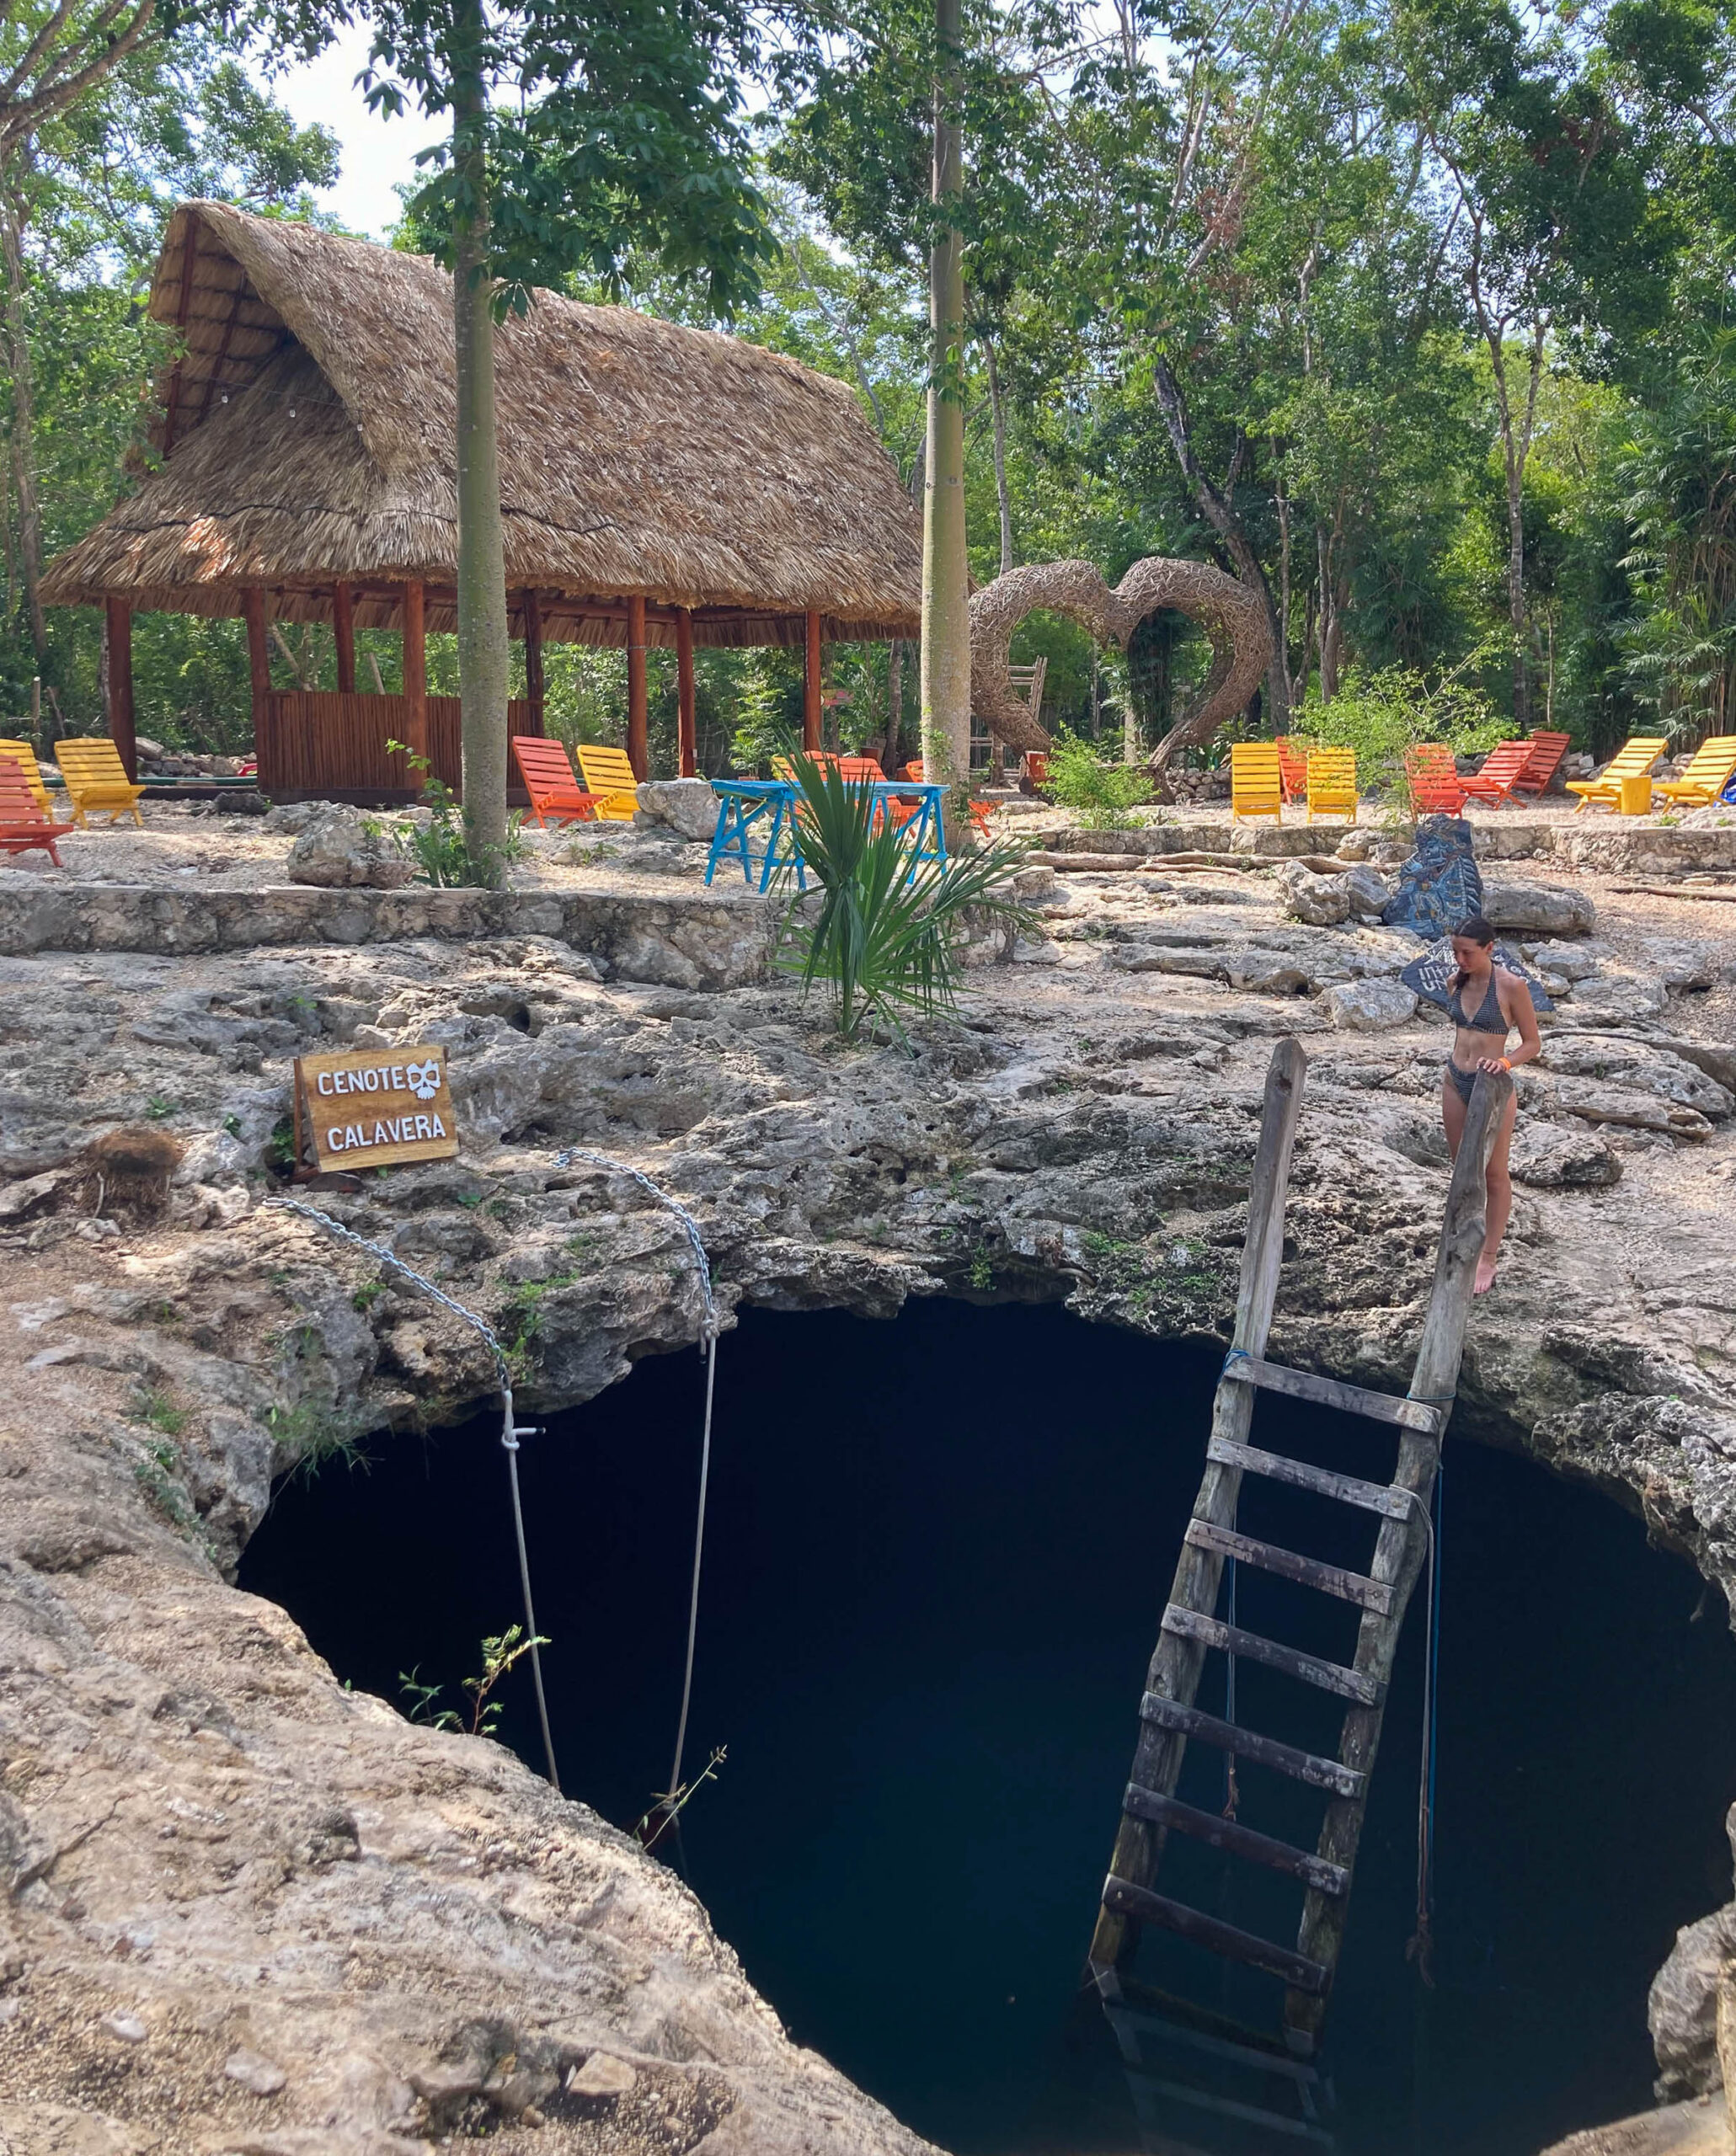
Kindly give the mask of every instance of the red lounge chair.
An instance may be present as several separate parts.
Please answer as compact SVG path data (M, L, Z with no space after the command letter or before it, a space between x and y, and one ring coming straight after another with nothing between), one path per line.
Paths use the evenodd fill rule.
M1291 804L1306 798L1307 782L1307 759L1306 749L1298 746L1288 737L1277 737L1274 743L1279 753L1282 801Z
M1460 781L1466 794L1493 806L1514 802L1514 787L1525 774L1531 756L1531 744L1528 739L1520 739L1500 743L1488 753L1479 771Z
M1405 752L1405 768L1415 809L1419 814L1444 814L1456 817L1461 812L1466 797L1465 786L1458 776L1451 751L1442 744L1416 744Z
M562 742L546 737L511 737L511 747L531 802L531 813L540 828L547 829L547 818L553 817L558 824L595 819L598 797L580 787Z
M12 758L0 758L0 851L11 855L35 850L46 851L56 868L61 866L56 846L56 827L43 812L29 787L23 767Z
M1569 735L1562 732L1538 730L1529 737L1530 752L1525 766L1513 787L1513 791L1535 798L1546 791L1569 745Z

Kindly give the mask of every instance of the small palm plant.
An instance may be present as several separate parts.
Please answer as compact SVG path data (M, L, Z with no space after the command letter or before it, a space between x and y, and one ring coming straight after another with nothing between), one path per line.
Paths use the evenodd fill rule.
M787 947L782 963L802 974L805 989L826 983L841 1038L853 1042L883 1022L908 1046L896 1013L900 1006L930 1012L955 1006L960 974L959 952L967 911L1016 931L1029 925L1033 915L1011 895L1010 879L1021 864L1023 849L996 846L912 868L911 842L889 814L879 814L868 787L847 784L838 772L799 756L793 767L801 793L798 818L802 862L820 888L820 910L811 919L801 916L794 894L785 921Z

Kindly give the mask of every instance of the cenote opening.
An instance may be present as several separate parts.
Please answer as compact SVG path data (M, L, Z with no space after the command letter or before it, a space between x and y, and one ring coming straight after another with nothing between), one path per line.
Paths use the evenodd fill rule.
M1078 1983L1131 1756L1140 1684L1200 1470L1217 1358L1088 1326L1057 1309L923 1303L891 1323L749 1311L719 1347L713 1481L688 1771L726 1745L726 1764L684 1814L681 1862L721 1931L789 2027L923 2133L966 2156L1138 2148L1118 2054ZM1413 1929L1424 1597L1415 1597L1390 1705L1327 2027L1338 2145L1359 2156L1527 2156L1562 2133L1648 2106L1653 2076L1645 1993L1678 1928L1729 1897L1723 1816L1736 1789L1736 1658L1721 1604L1611 1502L1514 1456L1449 1438L1445 1468L1434 1990L1424 1991L1405 1956ZM666 1781L684 1642L703 1365L694 1353L647 1359L628 1381L526 1443L521 1465L555 1736L567 1790L629 1827ZM286 1606L341 1677L398 1704L400 1671L457 1684L521 1608L497 1422L491 1417L433 1438L377 1437L365 1474L335 1466L283 1488L243 1560L241 1585ZM1391 1433L1263 1396L1255 1441L1386 1481ZM1298 1492L1247 1484L1242 1524L1332 1561L1365 1566L1371 1528ZM1259 1930L1265 1885L1208 1851L1189 1849L1191 1899ZM1219 1965L1147 1935L1159 1978L1215 2000ZM542 1758L527 1677L511 1679L501 1735L533 1766ZM1274 1597L1302 1592L1242 1572L1241 1621L1277 1630ZM1192 1746L1182 1795L1221 1805L1223 1758ZM1258 1727L1262 1675L1241 1665L1242 1712ZM1322 1698L1310 1736L1332 1750L1338 1706ZM1293 1892L1269 1930L1294 1938Z

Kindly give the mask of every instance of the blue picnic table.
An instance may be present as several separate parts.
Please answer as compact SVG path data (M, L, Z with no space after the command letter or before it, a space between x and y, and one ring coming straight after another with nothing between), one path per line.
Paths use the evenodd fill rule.
M776 873L793 868L800 890L807 889L796 818L800 789L793 780L713 781L720 806L704 879L709 885L721 861L739 862L747 886L765 893ZM911 781L876 781L868 787L877 805L895 799L916 804L900 829L910 842L911 874L924 862L943 864L946 859L943 785Z

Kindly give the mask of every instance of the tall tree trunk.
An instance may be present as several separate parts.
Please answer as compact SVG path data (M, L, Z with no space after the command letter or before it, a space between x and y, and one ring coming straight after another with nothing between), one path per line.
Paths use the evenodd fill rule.
M479 72L457 75L453 99L456 167L473 208L454 229L454 290L458 532L457 592L464 823L474 875L490 883L499 879L506 825L505 803L510 651L497 445L493 284L487 272L489 177L483 132L487 95ZM484 35L480 0L462 0L459 48L477 51Z
M1521 731L1528 731L1531 722L1530 671L1526 650L1526 611L1524 576L1523 483L1535 427L1536 403L1548 332L1547 319L1540 316L1532 326L1526 357L1526 376L1523 411L1515 410L1508 368L1504 319L1488 319L1478 286L1472 289L1490 355L1504 455L1509 542L1508 582L1509 625L1513 651L1513 705L1514 719Z
M904 639L895 637L889 643L888 668L888 719L884 767L890 772L900 767L903 711L903 678Z
M1012 526L1007 466L1007 435L1005 406L998 375L998 369L992 340L985 335L980 339L985 357L991 408L993 451L1000 527L1000 574L1007 574L1015 565Z
M1252 547L1228 490L1219 490L1200 467L1193 443L1185 398L1166 360L1160 355L1155 361L1155 382L1159 406L1178 462L1203 515L1222 541L1235 563L1239 579L1258 595L1268 620L1273 655L1268 678L1268 693L1274 733L1285 734L1290 730L1290 707L1283 628L1267 575Z
M923 502L923 582L921 611L921 739L925 774L931 781L963 782L969 772L970 682L968 564L964 482L964 421L963 397L964 299L962 234L947 218L962 188L962 133L956 119L957 65L962 36L962 0L937 0L932 199L943 220L930 259L930 372Z
M34 421L34 380L24 307L24 284L20 211L11 189L0 189L0 253L4 258L6 343L12 382L12 467L19 512L19 554L35 656L39 674L43 670L47 648L45 613L40 595L43 547L35 459Z

